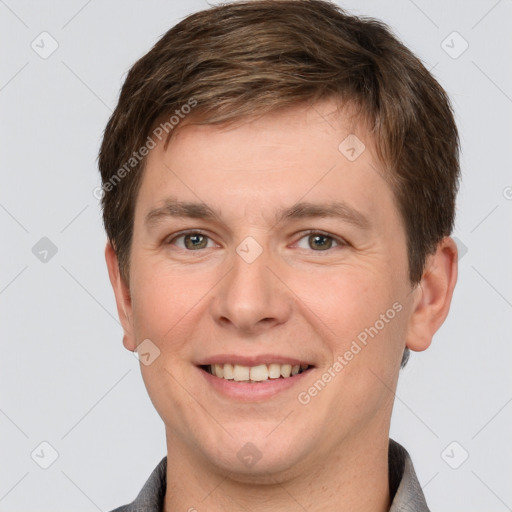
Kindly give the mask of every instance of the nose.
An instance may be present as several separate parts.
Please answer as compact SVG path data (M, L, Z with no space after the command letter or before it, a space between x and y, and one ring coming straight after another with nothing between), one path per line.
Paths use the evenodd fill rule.
M289 319L292 308L292 299L291 294L278 276L279 272L271 257L266 255L264 251L256 260L248 263L236 253L233 258L233 266L221 282L216 295L211 303L211 312L217 324L224 328L228 328L247 334L256 335L275 326L283 324Z

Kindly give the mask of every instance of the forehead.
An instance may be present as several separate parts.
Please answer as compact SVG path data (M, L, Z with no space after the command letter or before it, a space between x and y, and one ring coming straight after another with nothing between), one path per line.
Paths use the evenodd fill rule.
M148 155L136 209L144 215L172 196L184 201L205 203L225 211L241 212L251 210L255 216L271 208L274 215L277 206L289 207L297 202L322 203L342 200L370 214L371 210L393 201L391 191L375 155L373 140L369 132L348 108L340 111L333 102L327 101L310 106L299 106L230 125L216 125L185 123L173 135L167 147L161 142Z
M301 161L303 170L313 158L316 165L328 161L333 161L339 156L340 144L347 136L358 133L360 139L365 139L365 145L373 148L373 139L364 125L355 114L354 108L349 105L340 108L333 100L326 100L315 104L300 104L252 118L237 119L225 124L208 124L194 123L194 118L184 120L170 140L170 148L162 147L175 154L173 158L181 160L190 147L194 146L194 159L206 158L213 165L218 163L226 170L268 170L276 163L284 164Z

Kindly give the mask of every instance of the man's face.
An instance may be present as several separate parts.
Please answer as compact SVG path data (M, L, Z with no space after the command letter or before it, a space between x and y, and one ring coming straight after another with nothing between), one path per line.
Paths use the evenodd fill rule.
M252 475L319 467L353 444L362 446L370 440L387 438L392 401L412 307L404 227L391 189L381 174L368 132L333 114L334 105L326 101L311 108L299 107L233 127L187 125L177 132L165 151L161 143L150 153L136 204L130 266L130 304L125 345L132 350L144 340L159 355L150 365L140 365L145 384L176 450L221 471ZM307 365L305 371L287 378L288 366ZM208 374L208 366L218 364L225 377ZM366 146L365 150L350 136L353 132ZM264 379L270 370L270 377L260 382L246 382L249 378ZM198 208L184 207L183 203L198 203ZM319 216L319 208L331 209Z

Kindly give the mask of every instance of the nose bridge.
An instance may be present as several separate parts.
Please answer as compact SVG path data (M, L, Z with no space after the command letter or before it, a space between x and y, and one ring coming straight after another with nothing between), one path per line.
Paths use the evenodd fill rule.
M270 269L275 267L272 255L269 250L265 250L260 246L256 247L253 241L245 239L237 248L232 260L232 267L217 294L213 313L216 320L224 325L229 325L245 331L252 331L285 322L290 312L290 301L278 280Z

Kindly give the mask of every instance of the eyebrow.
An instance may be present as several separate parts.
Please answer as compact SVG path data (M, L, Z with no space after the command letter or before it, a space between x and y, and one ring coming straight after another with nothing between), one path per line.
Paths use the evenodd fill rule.
M343 201L335 201L323 204L319 204L307 202L300 202L290 207L276 212L275 217L275 225L285 220L294 220L308 218L335 218L343 220L355 226L365 230L371 227L369 219L360 212ZM145 223L148 229L166 218L189 218L207 220L213 220L221 218L213 209L204 203L194 202L179 201L173 198L168 198L165 202L163 206L151 210L145 217Z
M156 224L162 220L169 217L182 217L199 219L212 220L218 217L210 207L203 203L187 202L177 200L173 198L165 200L165 201L163 206L153 209L146 215L145 220L146 226L150 227Z
M327 218L329 217L341 219L362 229L369 229L371 225L369 219L360 212L346 203L341 201L337 201L323 204L318 204L306 202L300 202L278 213L276 217L276 222L280 222L284 220L289 220L307 218Z

